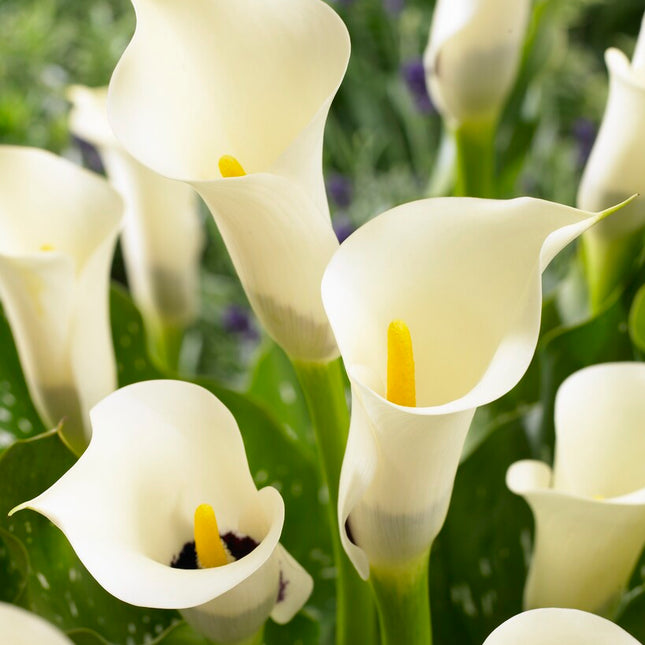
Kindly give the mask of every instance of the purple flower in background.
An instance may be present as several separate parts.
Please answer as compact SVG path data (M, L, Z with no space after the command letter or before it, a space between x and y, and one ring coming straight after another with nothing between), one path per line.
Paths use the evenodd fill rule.
M251 340L256 339L258 335L249 310L237 304L232 304L227 307L224 312L222 318L222 324L225 331L230 333L237 334Z
M574 123L572 127L572 133L577 142L578 154L577 162L581 168L585 165L589 156L596 137L597 131L595 124L590 120L586 118L578 118Z
M356 228L352 222L345 216L339 216L334 219L332 223L334 231L338 239L339 243L341 243L354 232Z
M397 15L404 9L405 5L405 0L383 0L383 6L386 11L390 14Z
M429 96L426 84L425 70L421 57L404 62L401 67L401 74L419 112L423 114L428 114L437 112Z
M96 147L88 141L74 135L71 135L71 141L79 148L84 166L97 173L98 174L105 174L105 170L100 156Z
M348 208L352 202L353 196L353 187L350 179L346 176L339 173L331 173L326 180L326 186L329 197L335 206L342 209Z

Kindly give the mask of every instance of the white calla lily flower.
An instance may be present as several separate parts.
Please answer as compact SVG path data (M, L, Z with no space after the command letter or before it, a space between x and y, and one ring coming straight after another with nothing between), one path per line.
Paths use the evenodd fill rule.
M45 151L3 145L0 149L0 296L11 327L30 394L38 413L47 425L54 426L64 418L63 436L75 452L82 452L89 440L89 408L116 388L116 370L108 315L108 286L110 266L123 210L122 200L105 180Z
M573 374L559 388L555 403L556 453L554 470L542 462L523 460L512 465L507 474L507 485L514 492L524 497L533 511L536 524L536 542L525 590L524 603L527 608L554 606L575 608L608 615L616 606L645 543L645 473L642 462L645 446L643 427L645 404L642 394L645 384L645 365L641 363L611 363L589 367Z
M395 208L367 223L345 241L331 261L322 282L323 301L351 381L353 401L349 438L342 468L338 514L344 548L362 577L367 578L371 567L399 567L425 556L444 522L463 443L475 409L503 395L517 383L529 365L535 349L540 325L542 270L563 247L603 216L531 198L501 201L460 198L445 198L417 201ZM411 334L416 372L416 406L399 405L386 398L387 326L394 320L405 321Z
M70 129L75 135L97 147L111 182L123 197L126 206L122 236L123 252L128 278L134 299L141 311L151 334L159 336L167 329L182 329L193 321L197 313L198 303L199 256L203 243L196 194L188 185L160 176L138 162L124 149L114 136L108 123L106 110L107 88L93 88L73 85L67 93L73 105L70 115Z
M232 415L216 397L200 386L178 381L148 381L122 388L99 403L91 412L93 431L91 443L79 461L45 493L11 511L29 508L44 514L64 532L81 561L105 590L121 600L137 606L179 609L187 621L203 634L218 643L244 642L261 629L269 614L277 623L287 622L300 609L312 591L312 579L279 543L284 519L284 502L275 488L256 489L250 473L240 432ZM193 541L193 513L202 504L210 504L217 514L217 544L220 537L228 549L227 562L197 570L198 547Z
M438 0L435 6L428 44L424 55L427 83L433 101L450 127L455 128L468 123L490 122L496 120L512 87L518 69L523 41L530 14L531 0Z
M17 606L0 602L0 642L10 645L63 645L73 645L72 641L67 638L61 631L39 616Z
M631 63L622 51L614 48L606 50L605 59L609 72L609 93L605 113L580 184L577 200L580 209L601 210L636 193L645 193L645 179L640 171L645 155L645 59L645 29L642 24L638 43ZM630 204L620 218L611 218L589 232L587 236L618 237L632 232L645 226L645 198L639 197Z
M620 627L608 620L592 614L573 609L544 608L525 612L511 618L495 629L485 641L483 645L516 645L520 643L527 645L597 645L641 645L638 641Z
M319 286L325 266L338 245L331 225L322 174L322 146L324 125L330 105L346 70L350 48L348 32L337 14L321 0L275 0L271 2L211 0L188 0L172 3L149 0L134 0L138 27L111 80L108 102L110 121L118 138L137 160L163 175L188 182L200 193L212 212L252 306L271 336L296 360L327 361L338 354L320 299Z
M580 208L595 210L603 209L633 194L645 192L645 182L641 170L645 157L645 53L645 28L642 24L639 39L631 63L622 51L614 48L606 50L605 59L609 72L609 93L603 120L582 177L577 196L577 203ZM600 224L583 237L588 270L591 274L592 300L598 299L598 304L622 278L642 248L642 234L630 242L629 237L645 227L645 197L639 196L625 210L623 216Z

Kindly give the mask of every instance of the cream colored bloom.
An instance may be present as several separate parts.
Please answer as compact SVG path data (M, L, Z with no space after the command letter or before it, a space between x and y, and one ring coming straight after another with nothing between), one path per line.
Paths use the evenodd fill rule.
M270 486L257 491L248 468L241 435L233 416L215 396L197 385L176 381L146 381L122 388L102 401L91 412L93 432L90 445L82 457L56 484L39 496L13 510L31 508L49 517L65 534L83 564L108 592L127 603L144 607L180 609L186 620L207 637L219 643L239 642L257 633L269 615L277 622L287 622L302 606L312 590L312 579L279 544L284 518L284 505L280 494ZM216 511L220 533L227 544L235 538L251 538L256 547L243 556L231 548L232 562L209 569L182 569L169 566L193 539L193 513L201 503L210 504Z
M70 115L70 129L75 135L97 147L111 182L121 194L126 205L122 243L128 278L134 299L142 312L144 319L153 332L168 327L183 327L193 321L197 313L198 299L199 257L203 242L195 193L188 185L158 175L139 163L125 151L115 138L108 123L106 110L107 88L93 88L74 86L69 89L69 97L74 105Z
M52 625L38 616L19 607L4 603L0 603L0 642L9 645L72 645L72 641L68 639L65 635Z
M428 44L424 57L428 87L433 100L451 128L455 128L465 123L489 122L497 118L512 87L518 68L524 36L530 14L531 0L438 0L435 6Z
M483 645L516 645L520 642L524 645L641 645L631 635L610 621L592 614L570 609L549 608L532 610L512 617L496 629L485 641Z
M324 124L333 97L343 77L349 57L349 36L343 23L330 7L320 0L235 0L185 0L181 2L133 0L137 14L137 29L111 80L108 103L111 123L118 138L137 160L163 175L188 182L200 193L212 212L252 306L270 334L293 358L321 362L338 353L320 301L319 287L323 270L338 244L331 227L322 174L322 145ZM220 173L219 162L230 155L237 161Z
M119 196L103 179L45 151L29 148L1 146L0 154L0 296L12 330L31 397L43 421L52 427L65 417L63 435L76 452L82 452L89 439L89 409L116 387L116 372L108 316L108 284L111 261L123 207Z
M517 383L529 365L538 338L541 304L541 273L554 255L601 216L528 197L509 201L448 198L414 202L395 208L367 223L345 242L332 259L323 279L323 300L352 384L352 418L340 483L339 526L350 527L341 531L344 548L364 579L372 567L404 566L426 553L444 521L465 436L476 408L503 395ZM416 407L397 406L386 399L386 336L390 320L404 320L411 333L416 369Z
M643 464L645 437L643 422L645 415L645 363L609 363L587 368L573 374L559 388L555 401L556 452L554 469L539 461L521 461L512 465L507 474L507 485L514 492L523 496L532 508L536 523L536 538L534 552L525 590L525 606L529 608L551 606L570 607L602 614L609 614L618 602L645 542L645 471Z
M631 63L622 51L614 48L606 50L605 59L609 72L609 92L605 114L580 184L577 201L580 208L595 210L601 210L636 193L645 193L645 178L640 170L645 162L645 29L641 25L641 31L635 52ZM626 207L621 217L605 221L584 236L592 240L599 238L615 238L631 233L645 225L645 198L639 197Z

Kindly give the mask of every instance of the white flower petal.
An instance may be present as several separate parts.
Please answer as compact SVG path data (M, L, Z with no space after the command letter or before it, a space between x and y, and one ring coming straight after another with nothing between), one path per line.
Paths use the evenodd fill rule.
M318 0L276 0L259 4L250 0L232 3L221 0L190 0L180 3L160 3L149 0L136 0L137 30L112 79L109 97L110 119L118 137L137 159L159 173L191 183L207 202L217 222L252 305L271 335L296 360L327 361L337 354L319 296L320 278L337 242L331 227L322 174L322 143L325 120L332 99L341 82L349 58L349 38L345 26L331 8ZM233 155L249 175L241 178L222 179L217 164L223 155Z
M424 57L429 90L434 102L453 128L465 122L489 120L497 116L513 84L519 63L523 39L530 14L531 0L438 0L433 17L428 45Z
M530 608L552 606L571 607L608 615L618 602L645 542L645 480L641 458L643 405L641 393L645 379L645 365L636 363L614 363L593 366L575 373L561 385L556 398L556 463L554 477L549 466L540 462L522 461L512 465L507 472L507 484L510 490L524 497L533 510L536 524L536 543L525 590L525 606Z
M548 609L537 609L517 615L508 620L492 632L483 645L516 645L521 642L525 645L592 645L639 645L639 642L621 628L608 620L595 615L572 609L546 608Z
M289 553L279 544L276 551L281 574L278 600L271 614L272 619L279 624L288 623L300 609L309 597L313 589L313 579Z
M108 316L108 288L109 270L122 210L121 200L104 180L44 151L3 145L0 149L0 294L12 329L31 396L46 424L53 425L66 416L65 437L77 451L83 451L89 436L89 408L116 387L116 374Z
M302 217L302 213L314 213L316 209L310 198L295 184L275 175L264 173L196 185L212 212L254 310L267 330L292 358L311 361L330 360L337 355L337 348L322 305L319 287L325 267L338 245L331 226L320 217Z
M559 388L555 404L556 450L554 473L554 487L558 490L589 497L615 498L645 488L645 470L642 465L645 452L645 435L642 424L645 414L645 363L608 363L594 366L578 371L567 379Z
M278 543L284 520L284 504L277 490L267 487L257 492L250 474L240 433L230 412L209 391L190 383L174 381L150 381L128 386L106 398L92 410L93 437L90 445L77 464L47 491L11 512L29 507L47 516L64 531L81 561L104 588L119 599L140 606L183 609L186 619L210 638L217 639L244 632L247 636L257 630L279 602L281 576L291 576L294 566ZM221 534L232 532L253 538L259 545L247 555L222 567L193 570L171 568L170 563L186 543L193 540L193 513L201 503L213 505ZM294 614L305 601L311 589L311 578L306 592L290 599L289 611Z
M462 445L475 408L504 394L520 380L533 355L539 329L541 294L540 272L559 250L588 227L600 216L529 198L503 202L463 198L426 200L400 206L367 223L345 242L332 259L323 279L323 301L351 380L354 400L350 433L340 483L339 520L342 528L348 518L351 537L342 531L343 544L362 577L368 576L370 564L400 563L420 556L430 545L444 521ZM415 357L417 408L405 408L385 401L386 340L388 324L397 319L405 321L411 332Z
M644 159L645 139L645 76L642 70L634 69L625 55L617 49L608 49L605 56L610 78L608 101L602 123L583 174L576 201L581 208L592 210L601 210L634 194L645 192L645 182L640 171ZM587 235L588 239L610 239L629 234L645 225L645 201L643 197L639 197L626 207L621 217L607 219Z
M40 617L19 607L4 603L0 603L0 642L10 645L62 645L72 645L72 642L65 635L52 625Z
M142 311L147 322L162 328L168 324L182 326L192 321L197 313L199 257L203 242L195 193L188 185L160 176L139 163L123 149L114 136L108 123L106 110L107 88L91 88L74 85L68 93L74 105L70 117L70 129L79 137L97 146L111 182L123 196L126 206L122 242L129 283L136 303Z

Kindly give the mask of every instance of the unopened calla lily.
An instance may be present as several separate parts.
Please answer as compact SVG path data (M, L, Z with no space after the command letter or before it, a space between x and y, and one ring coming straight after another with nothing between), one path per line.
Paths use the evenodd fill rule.
M524 612L509 619L496 629L485 641L483 645L516 645L520 643L528 645L640 645L638 641L621 628L608 620L586 612L570 609L546 608Z
M54 426L64 419L63 436L75 452L81 453L90 439L89 409L116 387L116 371L108 314L108 280L113 251L121 220L123 207L121 199L105 180L45 151L29 148L1 146L0 154L0 296L12 330L31 397L38 412L46 425Z
M641 170L645 160L645 29L642 24L640 34L631 62L621 50L611 48L606 51L605 59L609 74L609 93L602 123L583 174L577 197L578 207L597 211L637 193L642 194L627 207L621 217L604 222L583 236L584 248L593 308L598 308L602 302L625 277L642 248L645 219L645 199L641 196L645 189L645 179Z
M114 136L108 123L106 110L107 88L93 88L73 85L67 93L73 105L70 115L70 129L78 137L95 145L98 149L110 180L123 197L126 206L122 236L123 254L133 298L141 311L149 333L155 341L157 351L163 351L172 334L178 334L195 318L197 311L199 260L203 237L199 221L197 197L192 189L185 184L162 177L141 164L125 151Z
M519 64L522 45L531 7L531 0L438 0L435 6L428 44L424 56L427 82L433 101L450 127L454 129L466 124L488 123L497 119L514 81Z
M347 29L332 9L321 0L274 0L270 2L211 0L191 0L170 3L157 0L134 0L137 16L137 31L113 74L108 101L110 120L118 139L137 160L161 174L190 183L204 199L213 214L253 308L268 331L292 358L304 361L326 361L338 355L320 299L319 287L324 268L338 244L331 226L322 173L322 135L329 106L346 70L350 47Z
M645 404L642 394L645 387L645 365L641 363L609 363L587 368L573 374L559 388L555 404L556 446L554 469L539 461L520 461L511 466L507 474L507 484L512 491L523 496L532 508L536 523L535 547L524 594L525 608L553 606L574 608L609 615L615 608L645 543L645 472L642 461L645 450L643 427Z
M284 503L275 488L256 489L249 470L240 433L233 416L215 396L197 385L176 381L148 381L128 386L107 397L91 411L93 438L82 458L52 487L39 496L13 510L31 508L49 517L66 535L83 564L107 591L127 603L146 607L179 609L189 624L216 643L252 642L270 615L277 623L287 622L302 606L312 590L312 579L279 543L284 519ZM226 559L207 560L221 541L227 546Z

